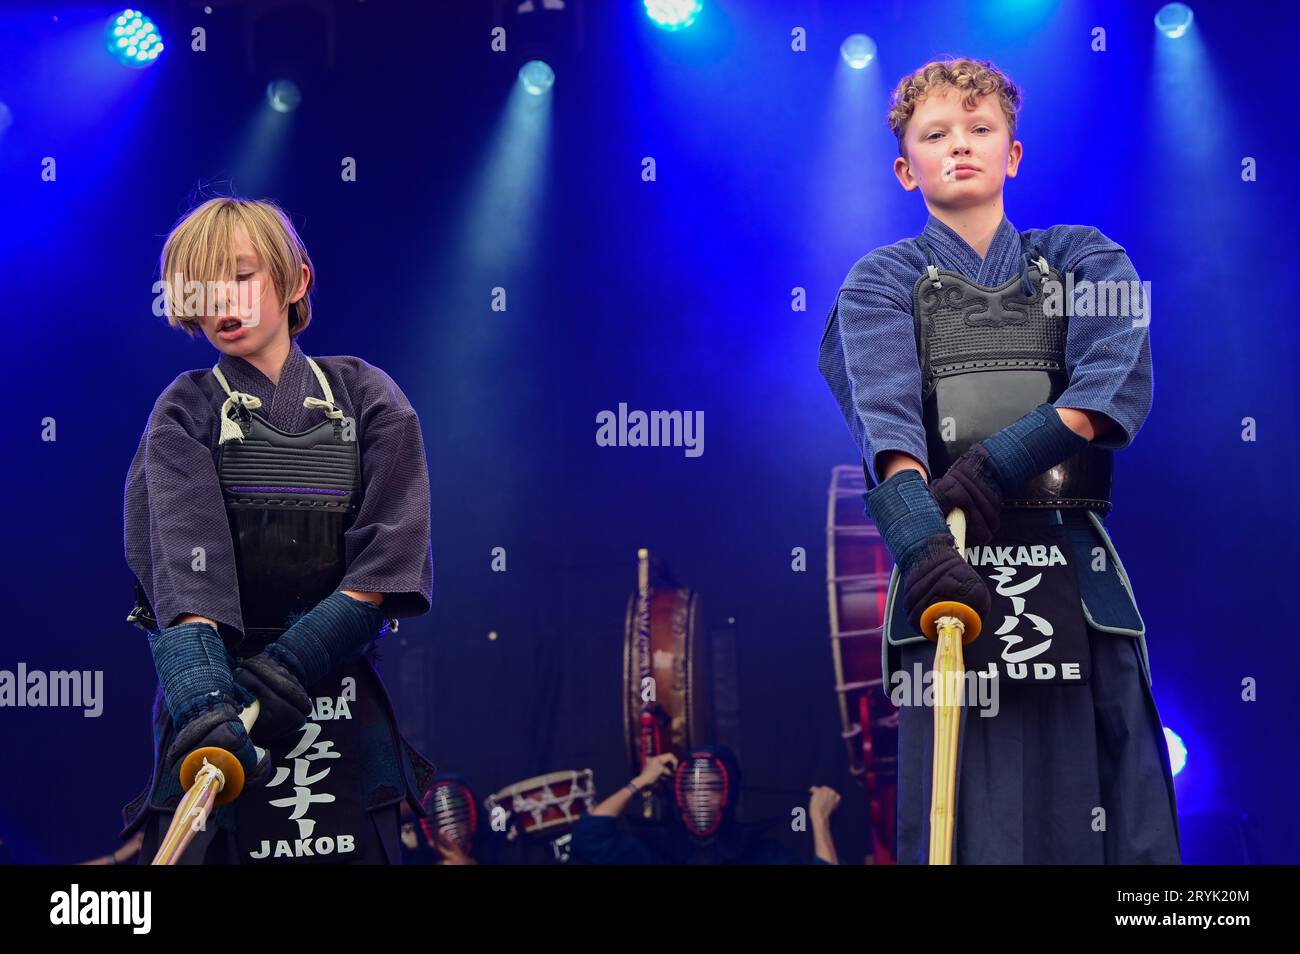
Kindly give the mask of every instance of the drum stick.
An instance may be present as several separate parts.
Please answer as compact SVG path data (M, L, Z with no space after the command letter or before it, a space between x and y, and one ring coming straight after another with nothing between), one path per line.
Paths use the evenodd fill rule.
M173 816L172 820L153 860L152 865L175 865L199 830L203 830L212 809L233 801L242 791L245 779L243 767L233 753L215 746L205 746L193 751L183 760L180 771L181 782L186 790ZM260 712L260 704L256 699L238 714L246 732L250 731Z
M960 721L965 671L962 647L978 637L981 626L980 618L970 606L956 601L940 601L928 607L921 616L922 633L937 643L933 671L935 701L930 822L929 863L933 865L951 865L955 819L955 789ZM947 517L947 524L955 540L957 550L964 558L966 525L965 513L959 508L954 508Z

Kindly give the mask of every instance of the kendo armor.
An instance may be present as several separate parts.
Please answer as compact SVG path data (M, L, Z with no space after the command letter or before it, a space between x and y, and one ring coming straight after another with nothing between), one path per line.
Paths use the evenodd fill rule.
M229 397L221 409L222 435L217 453L217 470L232 534L244 630L241 652L251 653L273 641L300 615L310 610L335 590L346 571L345 533L355 519L361 496L360 450L353 423L334 405L331 389L315 361L307 359L326 397L305 399L304 406L322 408L326 418L310 429L295 434L280 430L252 410L261 403L251 396L231 390L218 366L213 373ZM141 585L136 581L136 606L127 620L145 630L157 631L158 623Z
M922 407L931 480L943 474L963 452L1044 403L1053 403L1069 384L1065 355L1069 316L1047 314L1043 306L1046 281L1064 282L1061 275L1034 249L1025 250L1021 264L1029 263L1028 276L1022 273L997 288L985 288L952 271L937 268L925 238L917 238L931 262L913 288L913 316L922 383ZM1079 508L1107 512L1110 508L1112 457L1111 451L1091 446L1032 479L1004 501L1011 508Z

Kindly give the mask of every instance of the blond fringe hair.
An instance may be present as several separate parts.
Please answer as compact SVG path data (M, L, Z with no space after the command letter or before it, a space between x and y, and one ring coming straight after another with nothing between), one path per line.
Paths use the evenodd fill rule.
M900 80L891 98L888 123L898 142L900 155L907 156L903 145L906 126L920 103L930 92L952 89L965 94L962 105L968 109L976 108L978 97L995 94L1009 125L1009 138L1014 140L1018 114L1022 100L1021 91L1009 77L988 61L979 61L967 58L949 58L932 61Z
M310 295L315 279L315 271L305 247L286 213L273 201L217 196L204 202L182 216L165 240L160 261L161 277L165 283L166 316L169 324L195 337L195 316L187 316L184 304L184 285L188 282L227 282L235 280L234 241L238 225L244 227L251 243L263 260L279 300L283 304L299 286L302 265L308 265L309 275L304 296L290 306L289 329L291 337L301 333L311 321ZM174 280L178 273L182 279L178 287Z

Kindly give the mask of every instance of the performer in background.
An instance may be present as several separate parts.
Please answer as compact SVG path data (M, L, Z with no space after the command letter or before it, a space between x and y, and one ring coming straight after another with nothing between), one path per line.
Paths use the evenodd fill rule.
M1020 231L1003 214L1004 179L1016 176L1024 146L1014 138L1021 93L993 64L962 59L929 63L898 83L888 120L900 144L893 171L906 191L920 191L930 214L921 236L878 248L857 262L840 289L821 342L820 365L863 455L868 508L897 562L886 603L885 685L893 689L931 667L935 649L918 628L921 611L943 599L969 604L983 619L983 634L965 649L968 670L988 673L995 706L961 710L954 861L961 863L1178 863L1179 851L1174 791L1166 745L1151 689L1142 621L1126 574L1101 519L1110 508L1112 454L1134 440L1152 404L1148 299L1123 248L1091 226L1066 226ZM927 861L934 711L900 689L898 821L899 862ZM1134 313L1107 314L1061 301L1066 274L1083 290L1121 282ZM944 517L958 507L968 516L966 559L956 551Z
M298 345L312 318L310 296L315 276L306 249L284 212L271 202L222 197L208 200L183 217L165 241L162 256L163 297L170 325L205 337L219 353L215 367L179 374L155 402L125 482L125 557L138 582L134 621L145 631L160 683L154 710L155 765L149 786L125 811L125 837L144 829L141 860L150 862L181 794L177 763L195 747L215 745L235 753L249 783L240 798L214 812L183 863L399 863L398 803L406 797L415 811L434 771L401 737L389 698L375 671L373 642L403 618L417 616L430 608L432 577L428 473L419 419L400 387L382 370L352 355L310 359ZM256 697L261 709L249 736L237 714Z
M488 863L495 858L501 840L489 825L480 824L479 802L466 780L450 773L439 773L422 799L426 817L418 819L405 802L402 806L401 844L405 863L425 865L472 865Z
M800 864L800 860L780 843L762 835L757 826L743 824L735 817L741 782L740 767L733 753L723 745L695 749L681 764L672 752L649 758L643 772L580 819L574 827L574 854L585 863L615 865L629 864L752 865ZM638 825L636 835L619 827L619 818L642 792L667 778L672 778L677 817L666 826ZM839 864L830 833L830 817L838 806L840 796L831 789L813 788L809 814L814 834L814 864Z

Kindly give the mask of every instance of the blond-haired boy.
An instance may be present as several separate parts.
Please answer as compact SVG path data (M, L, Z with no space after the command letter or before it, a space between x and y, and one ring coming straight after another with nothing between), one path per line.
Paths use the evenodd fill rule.
M159 682L154 711L154 770L147 789L125 810L124 838L143 827L142 861L150 861L182 793L177 763L196 748L215 744L236 754L247 782L236 801L217 810L182 861L210 863L399 863L398 806L404 797L415 812L434 768L402 739L386 692L372 665L373 642L400 618L422 614L430 608L432 577L428 472L418 414L388 374L355 356L308 358L297 343L311 319L312 264L288 216L271 201L221 197L205 201L182 218L163 244L160 299L170 325L205 337L219 353L215 368L182 372L156 400L126 479L124 510L125 557L138 583L132 621L146 631ZM256 698L260 712L248 730L239 717Z

